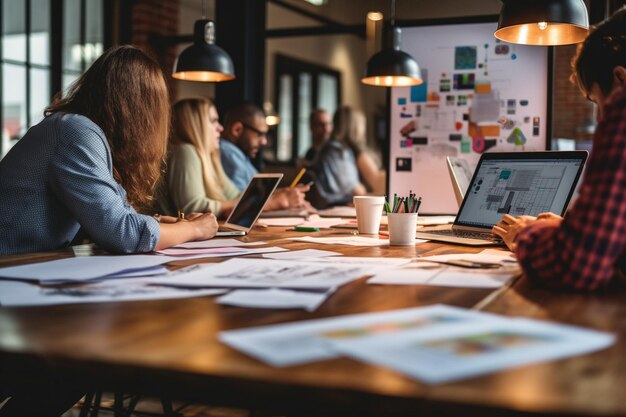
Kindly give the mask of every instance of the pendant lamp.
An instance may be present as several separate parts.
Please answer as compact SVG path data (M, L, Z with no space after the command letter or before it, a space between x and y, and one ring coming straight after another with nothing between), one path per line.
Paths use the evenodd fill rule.
M411 86L421 84L422 82L419 66L415 59L410 55L400 49L401 39L401 29L395 26L395 0L392 0L392 15L391 28L387 33L387 37L384 48L379 52L375 54L368 60L364 76L361 81L365 84L375 86L389 87L402 86Z
M498 27L495 33L495 37L506 42L542 46L552 46L578 43L584 40L589 30L589 20L586 6L583 0L502 0L503 4L501 10Z
M196 21L194 26L193 45L185 49L178 57L174 65L172 77L176 79L206 82L219 82L231 80L235 78L234 66L231 57L221 48L215 44L215 22L205 19L206 1L203 4L203 19Z

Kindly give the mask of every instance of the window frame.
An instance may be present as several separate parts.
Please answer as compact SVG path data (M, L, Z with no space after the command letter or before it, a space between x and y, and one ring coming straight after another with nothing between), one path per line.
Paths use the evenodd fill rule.
M25 99L26 115L24 128L29 129L32 125L30 109L31 105L31 69L41 69L49 71L49 81L48 102L52 101L53 97L63 89L63 75L67 72L63 67L63 57L64 47L63 43L64 15L64 0L49 0L50 9L49 20L49 64L44 65L31 62L30 49L30 38L32 34L31 22L32 0L17 0L25 2L25 10L26 58L24 62L3 58L3 35L4 25L0 18L0 97L4 98L4 73L3 68L5 64L17 65L26 69L25 92ZM113 14L112 12L117 0L103 0L101 9L103 50L111 47ZM80 0L80 44L85 46L87 35L87 0ZM87 68L84 52L81 56L81 74ZM4 128L4 108L3 103L0 107L0 122ZM0 160L4 153L3 144L0 139ZM0 10L4 8L4 3L15 0L0 0Z

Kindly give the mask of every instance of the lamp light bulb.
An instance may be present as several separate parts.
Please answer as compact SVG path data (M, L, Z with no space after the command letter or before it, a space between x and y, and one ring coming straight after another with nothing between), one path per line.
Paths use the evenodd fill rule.
M538 23L538 26L540 30L545 30L547 28L548 24L547 22L543 21Z

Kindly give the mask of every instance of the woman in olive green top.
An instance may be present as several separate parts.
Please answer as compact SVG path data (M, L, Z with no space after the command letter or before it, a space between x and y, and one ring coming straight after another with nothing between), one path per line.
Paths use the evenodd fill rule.
M219 217L224 217L233 207L240 193L224 172L219 155L219 138L223 129L218 120L218 115L213 102L207 98L195 98L178 101L173 107L173 130L170 141L165 180L167 184L167 190L159 201L161 209L164 213L174 215L178 212L189 213L211 211Z

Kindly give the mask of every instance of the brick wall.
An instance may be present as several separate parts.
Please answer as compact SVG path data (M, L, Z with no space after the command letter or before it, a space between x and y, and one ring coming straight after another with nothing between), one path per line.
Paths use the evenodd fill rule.
M583 126L591 121L595 122L595 117L593 111L593 104L586 99L581 93L577 86L571 83L569 79L571 74L571 60L576 50L575 44L568 46L560 46L554 48L554 69L553 92L553 137L583 140L591 139L591 134L581 131Z
M176 36L178 33L178 27L180 4L180 0L134 0L131 15L131 43L152 55L160 64L166 76L172 99L176 96L175 85L171 77L171 73L176 56L176 50L175 45L166 46L163 42L159 42L159 37Z

